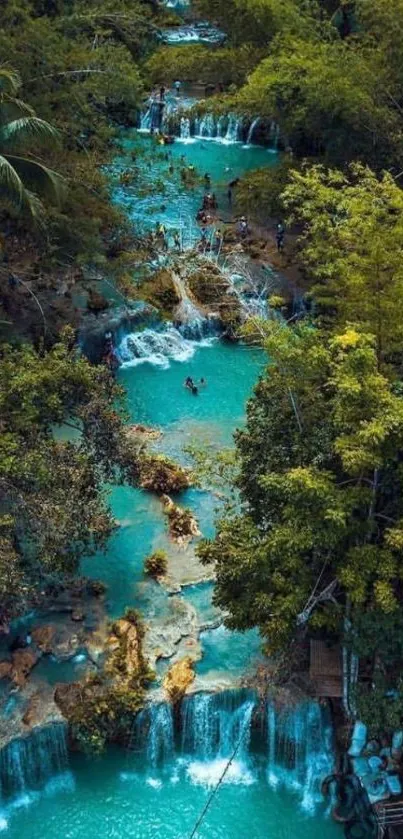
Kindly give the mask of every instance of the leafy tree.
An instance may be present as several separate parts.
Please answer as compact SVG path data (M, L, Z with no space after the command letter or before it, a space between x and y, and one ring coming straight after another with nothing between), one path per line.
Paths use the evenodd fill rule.
M265 223L272 216L281 218L284 214L285 208L281 197L288 183L291 170L295 168L291 157L284 155L283 159L275 166L271 168L266 167L250 171L244 174L237 186L236 193L236 207L239 212L244 211L246 207L248 215L252 214L256 218Z
M240 460L239 486L243 508L228 513L219 521L216 539L203 542L200 551L203 561L214 563L217 579L215 602L229 612L228 626L242 630L257 624L270 649L282 649L304 629L342 632L346 604L360 611L372 606L388 615L400 604L402 533L402 485L403 403L378 369L372 338L352 328L333 338L321 340L317 330L305 326L294 329L272 324L263 340L271 361L248 405L246 429L237 433L237 449Z
M220 24L223 28L229 34L234 45L238 47L246 43L266 47L279 32L290 31L309 34L314 25L314 15L318 13L318 7L314 0L304 0L300 3L293 0L230 0L224 4L217 0L197 0L196 9L203 18L212 19Z
M35 220L43 212L37 193L56 200L61 196L61 177L32 156L30 148L40 142L47 144L54 143L58 137L58 131L47 122L37 117L31 107L18 98L21 81L19 74L13 70L2 67L0 71L0 187L2 191L2 200L8 202L20 212L27 211ZM17 152L26 148L29 155L22 156Z
M401 149L401 118L387 106L383 93L386 72L377 67L375 73L373 63L366 60L365 55L345 41L320 39L317 35L309 40L289 35L275 40L269 55L259 65L235 99L235 105L244 112L277 120L286 139L298 155L320 155L340 165L347 160L361 158L379 167L390 162L400 161Z
M114 525L102 487L105 481L128 479L133 482L137 478L136 450L123 433L122 413L114 404L121 394L106 368L92 366L74 350L71 331L67 331L62 340L48 353L37 352L27 344L16 350L6 345L1 348L0 396L1 416L0 470L2 549L0 567L1 612L3 619L22 606L31 591L49 585L76 571L80 557L84 554L90 555L105 545ZM57 431L64 425L75 438L66 441Z
M236 48L232 46L215 49L199 44L191 44L178 47L164 46L153 52L146 64L146 69L152 83L173 83L178 77L185 82L197 82L200 78L201 66L203 70L203 81L207 84L221 84L226 87L233 85L240 85L244 83L247 76L263 56L262 50L245 43Z
M317 166L293 173L290 184L284 191L283 199L292 219L303 225L303 232L300 240L302 261L314 284L312 291L323 324L337 329L349 322L359 323L363 331L373 334L376 339L376 350L379 364L400 359L403 336L403 324L399 312L403 291L403 271L401 257L403 241L403 194L390 174L385 173L379 180L371 170L357 164L352 166L347 174Z

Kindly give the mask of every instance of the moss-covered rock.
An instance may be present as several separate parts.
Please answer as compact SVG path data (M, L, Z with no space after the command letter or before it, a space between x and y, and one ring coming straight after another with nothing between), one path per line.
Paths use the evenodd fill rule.
M211 305L218 304L228 292L230 285L228 280L222 272L212 265L201 268L190 275L187 280L189 289L198 302L205 305Z
M158 550L146 557L144 564L144 569L146 573L154 578L161 577L167 574L167 555L165 551L162 550Z
M143 707L146 685L154 676L143 655L142 644L144 633L143 625L138 613L133 610L127 610L124 617L114 622L107 643L107 657L102 672L88 676L83 682L57 685L55 691L55 701L70 725L71 735L79 747L86 751L101 751L108 742L127 742L133 723L133 715Z
M164 511L168 518L170 536L176 543L183 546L190 542L193 537L201 535L199 530L197 521L191 510L176 505L169 496L164 495L162 499L164 506Z
M195 676L192 660L188 655L173 664L168 671L164 679L163 686L171 702L175 703L182 699L190 685L194 682Z
M168 319L172 317L174 311L180 300L175 284L173 280L171 271L162 268L147 279L142 282L138 287L136 296L157 308L162 316Z
M224 337L231 341L236 341L239 337L239 331L242 324L242 317L241 308L237 299L233 295L224 302L219 305L219 316L224 328Z
M141 458L139 463L140 485L143 489L161 494L177 493L189 487L191 483L190 477L187 472L183 468L166 457L161 455L147 454Z

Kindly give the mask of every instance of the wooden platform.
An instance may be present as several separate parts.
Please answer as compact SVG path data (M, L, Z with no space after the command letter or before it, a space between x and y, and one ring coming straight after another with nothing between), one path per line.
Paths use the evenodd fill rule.
M338 698L342 697L342 667L341 650L338 645L330 645L323 641L310 640L310 660L309 675L317 697Z

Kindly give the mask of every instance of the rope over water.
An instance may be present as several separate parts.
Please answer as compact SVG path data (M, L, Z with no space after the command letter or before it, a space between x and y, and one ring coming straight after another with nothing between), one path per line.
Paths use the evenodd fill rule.
M194 839L208 811L213 800L227 773L230 766L235 758L240 746L245 733L245 727L244 725L234 750L231 755L217 783L211 792L199 817L188 839Z

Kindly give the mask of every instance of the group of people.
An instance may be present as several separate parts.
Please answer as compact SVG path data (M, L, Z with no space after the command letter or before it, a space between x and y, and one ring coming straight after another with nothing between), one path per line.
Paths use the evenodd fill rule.
M168 251L169 245L168 233L165 225L161 222L157 222L156 225L155 233L153 236L161 246L164 251ZM173 238L173 245L177 252L182 253L182 246L181 237L179 231L175 230L172 234Z
M198 384L196 384L191 376L187 376L184 383L184 387L188 389L193 395L197 395L199 391L199 388L205 387L207 383L203 377L201 378Z

